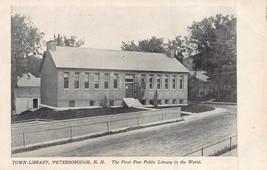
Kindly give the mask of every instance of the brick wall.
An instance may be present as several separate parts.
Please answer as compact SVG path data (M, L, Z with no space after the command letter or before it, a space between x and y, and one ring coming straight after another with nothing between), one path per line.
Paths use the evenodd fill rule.
M90 101L94 101L94 105L98 106L100 101L104 99L105 95L107 96L108 100L114 100L114 105L121 106L123 105L122 99L125 97L125 74L131 74L135 75L135 82L141 81L141 75L144 74L146 75L146 88L144 98L146 100L146 104L148 104L149 100L153 100L154 95L157 85L157 75L162 75L161 85L161 89L157 91L161 100L164 101L167 99L171 100L173 99L177 99L177 103L179 103L179 99L187 100L187 74L167 73L151 73L123 71L111 71L97 70L65 69L58 69L57 74L58 79L57 82L57 97L58 101L57 103L58 107L69 107L69 101L75 101L75 107L83 107L90 106ZM97 91L94 87L94 79L95 73L100 73L100 80L99 85L100 87ZM104 89L104 76L105 72L110 74L109 83L109 90ZM69 72L69 89L64 89L64 72ZM79 89L74 89L74 79L75 73L80 73ZM84 84L84 79L85 73L90 73L89 89L85 89ZM119 74L118 89L114 89L113 84L114 74ZM179 78L180 74L184 76L184 86L183 90L179 90ZM169 74L169 88L164 90L164 76ZM153 85L154 89L150 90L148 86L149 75L153 75ZM172 89L172 85L171 76L176 74L176 90Z

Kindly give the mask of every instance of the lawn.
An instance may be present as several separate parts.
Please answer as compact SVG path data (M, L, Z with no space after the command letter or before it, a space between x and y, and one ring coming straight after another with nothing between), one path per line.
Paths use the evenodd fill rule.
M118 107L120 108L108 108L102 109L104 108L84 109L67 110L61 111L57 111L47 108L41 108L37 110L33 111L26 111L22 113L19 115L12 117L11 120L13 122L17 122L24 121L32 119L44 119L57 120L70 119L88 117L116 114L132 112L144 111L144 109L134 108Z
M182 108L181 110L186 112L190 112L197 113L211 111L215 109L214 107L208 105L202 104L188 104L188 106L186 106L182 107Z
M182 111L189 112L197 113L211 111L215 109L214 107L208 105L202 104L189 104L186 106L182 106L181 109ZM156 109L164 109L169 108L176 107L178 106L164 106L162 107L156 107Z

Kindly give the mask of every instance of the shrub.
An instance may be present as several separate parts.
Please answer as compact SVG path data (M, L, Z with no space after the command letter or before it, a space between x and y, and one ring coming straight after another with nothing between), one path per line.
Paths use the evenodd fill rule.
M101 102L99 103L102 108L108 108L109 106L108 107L108 102L107 95L105 95L103 100L99 101Z
M153 103L156 108L158 105L159 95L157 89L154 93Z

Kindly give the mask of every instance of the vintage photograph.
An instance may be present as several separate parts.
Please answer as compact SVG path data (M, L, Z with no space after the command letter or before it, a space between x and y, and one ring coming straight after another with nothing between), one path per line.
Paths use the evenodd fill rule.
M235 9L229 4L209 6L195 6L176 3L164 6L122 6L118 5L86 6L11 6L11 109L11 158L26 157L218 157L238 157L237 108L237 17Z

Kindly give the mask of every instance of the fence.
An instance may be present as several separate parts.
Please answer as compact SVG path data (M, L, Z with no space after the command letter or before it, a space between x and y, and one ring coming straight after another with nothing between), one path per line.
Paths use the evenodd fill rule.
M231 137L226 139L208 146L202 148L193 152L189 153L183 156L197 157L204 156L218 156L222 154L232 150L236 148L237 148L237 136L233 136Z
M102 116L91 118L76 120L68 121L70 120L42 123L38 124L34 124L27 126L22 126L12 127L12 137L11 144L12 148L20 147L24 147L32 145L43 144L49 142L53 142L65 140L69 140L85 136L90 136L96 134L100 134L116 130L120 130L133 127L138 127L146 125L166 122L172 120L180 120L182 119L180 110L168 109L161 109L163 110L152 111L138 112L131 114L124 114L109 116ZM121 118L126 115L128 115L127 118Z

